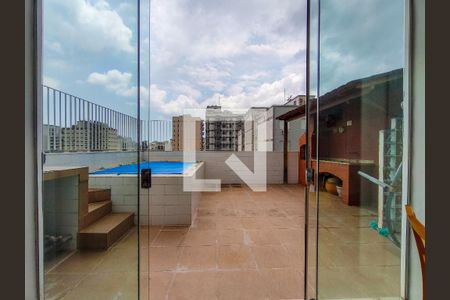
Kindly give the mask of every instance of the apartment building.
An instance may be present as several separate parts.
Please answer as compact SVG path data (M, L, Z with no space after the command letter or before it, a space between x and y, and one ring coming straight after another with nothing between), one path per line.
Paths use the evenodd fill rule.
M172 142L171 151L183 151L184 147L183 146L184 133L183 135L184 125L190 122L194 123L195 130L192 134L192 138L196 141L194 141L195 145L195 149L199 151L203 150L204 145L203 138L204 127L204 123L202 119L198 117L193 117L189 115L183 115L179 116L172 116Z
M94 151L116 151L122 149L119 137L117 131L117 129L109 127L106 123L95 121L79 121L70 127L62 129L64 151L85 151L89 150Z
M62 143L61 127L60 126L50 125L43 125L43 141L42 139L43 147L44 151L58 151L63 148L61 147Z
M261 124L265 119L266 112L268 108L266 107L251 107L247 112L244 117L244 129L242 133L244 135L240 138L244 140L244 146L242 151L257 151L257 141L258 133L257 135L258 128L258 124Z
M290 96L290 98L289 96L286 102L284 105L295 105L300 106L305 104L306 102L306 95L298 95L294 97Z
M62 127L54 125L45 125L43 129L43 139L45 151L54 152L87 151L123 151L135 149L136 145L135 141L128 137L123 137L119 135L117 129L113 128L102 122L96 121L78 121L77 123L69 127Z
M244 114L237 114L227 110L222 110L222 106L212 105L206 107L205 136L205 150L210 151L239 151L239 131L243 128L244 118Z
M238 132L238 150L236 151L245 151L245 135L244 130L242 127Z
M172 151L172 147L173 141L154 141L150 143L148 150L151 151Z
M136 151L137 147L137 144L132 138L128 137L123 137L119 135L118 138L119 151ZM112 151L115 149L108 149ZM105 150L99 150L102 151L107 151Z
M282 152L284 147L284 121L278 120L277 117L297 108L299 105L288 104L283 105L274 105L270 107L253 107L249 109L244 118L244 124L243 139L245 140L244 151L259 151ZM287 138L288 142L288 151L298 151L298 138L302 135L306 128L304 119L300 119L288 124L288 134ZM300 103L301 96L297 96L290 103ZM261 130L265 130L265 137L261 137Z

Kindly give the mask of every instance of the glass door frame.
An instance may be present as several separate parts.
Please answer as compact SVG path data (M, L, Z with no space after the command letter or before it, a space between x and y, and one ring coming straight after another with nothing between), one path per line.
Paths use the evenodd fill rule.
M411 185L411 167L411 128L412 124L411 85L411 71L412 59L411 52L412 46L411 39L412 13L411 9L413 0L403 0L404 4L404 60L403 83L403 108L404 112L403 135L403 155L402 159L403 163L402 176L402 204L403 208L410 203ZM404 209L402 209L401 230L401 250L400 271L401 279L400 277L401 298L408 299L408 284L409 270L408 259L410 251L410 231L408 226L406 213Z
M402 195L401 241L400 270L400 295L402 299L408 299L408 283L409 271L408 260L410 248L410 233L404 208L404 206L410 202L410 188L411 178L410 174L411 154L411 128L412 124L411 113L411 86L410 82L411 74L411 54L412 44L411 40L412 14L411 10L412 4L412 0L403 0L404 6L404 34L403 38L404 52L403 81L403 104L402 102L404 120L403 129L403 140ZM305 255L304 278L305 300L314 299L318 299L318 268L319 208L319 204L318 183L311 186L311 182L307 177L305 189ZM316 106L316 134L314 140L310 139L310 129L309 122L310 114L309 110L311 90L311 49L310 45L311 37L311 18L312 0L307 0L307 23L306 68L306 102L305 107L306 129L306 170L311 164L311 160L313 153L311 153L311 144L315 142L316 146L316 158L315 166L317 171L313 173L314 178L314 182L318 182L319 159L317 150L319 146L319 113L320 97L319 93L320 81L320 9L321 0L314 0L317 4L317 33L312 33L317 35L316 55L317 65L316 75L317 84L316 89L317 93ZM310 247L309 238L309 220L310 216L309 207L309 197L308 193L310 188L314 188L316 205L315 240L315 247ZM308 286L310 283L309 266L314 266L315 271L314 278L314 298L308 298ZM314 261L310 261L308 253L315 251Z
M318 196L318 172L314 172L312 166L312 157L315 156L315 170L318 170L318 161L317 157L318 141L318 136L319 132L316 130L315 140L313 137L313 132L311 132L310 120L311 114L310 109L312 105L311 95L312 95L311 83L312 79L311 72L311 21L313 20L311 13L314 4L311 0L307 0L307 16L306 49L306 94L305 109L306 131L306 150L305 199L305 248L304 253L305 257L304 270L304 300L317 299L318 265L318 228L319 224ZM320 41L319 37L320 33L320 0L314 0L317 4L317 43L316 47L317 54L315 58L317 62L316 79L316 84L319 85L319 51ZM318 86L316 86L316 122L318 122L318 107L319 103L318 90ZM310 211L310 200L315 202L316 211ZM310 225L313 225L312 236L314 243L310 245ZM313 212L315 218L315 222L309 222ZM310 199L310 190L314 190L313 199ZM315 143L316 156L312 150L312 146ZM309 291L310 285L313 288L311 296ZM309 274L312 269L315 273L310 276ZM310 253L313 253L312 262L310 258ZM311 284L310 279L314 278Z
M34 69L32 70L34 90L36 94L34 108L35 116L34 123L35 137L34 149L36 157L36 173L35 218L35 251L36 265L35 269L37 293L39 299L45 299L44 250L43 238L44 234L43 193L43 166L45 162L45 154L43 150L43 92L42 88L43 68L43 20L44 16L43 7L43 0L33 0L33 40ZM141 0L135 0L137 5L137 57L137 75L138 89L136 97L137 101L137 147L136 151L138 163L141 158L140 148L141 146L140 121L141 86L140 83L140 61L141 57L140 48L141 44L140 37L140 26L141 14L140 10ZM139 300L141 283L140 280L140 237L137 241L138 252L137 261L137 293ZM137 218L138 222L137 227L139 237L140 209L140 196L139 192L140 180L140 170L138 170L137 179Z
M43 251L44 245L42 237L44 236L43 223L43 171L44 157L42 137L43 131L43 95L41 86L42 84L42 60L43 27L42 23L43 19L43 0L33 0L34 12L34 45L35 49L34 53L35 64L34 75L35 79L34 83L34 87L36 95L35 114L35 126L36 134L35 149L37 165L36 171L37 187L37 202L35 206L36 210L36 223L35 237L36 241L35 246L35 252L37 255L36 273L38 293L39 299L45 299L44 288L44 256Z

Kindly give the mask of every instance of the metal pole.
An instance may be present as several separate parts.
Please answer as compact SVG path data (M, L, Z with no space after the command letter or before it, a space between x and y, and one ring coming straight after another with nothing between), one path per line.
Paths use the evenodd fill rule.
M91 140L90 136L91 132L90 124L90 107L89 102L87 102L85 103L86 107L86 123L85 121L86 129L86 149L89 153L90 149L90 140Z
M97 123L97 108L94 103L93 105L92 103L93 113L93 133L94 131L93 140L93 151L96 151L97 149L97 136L98 132Z
M100 110L98 105L95 105L96 109L96 123L95 127L96 131L96 135L95 148L97 151L100 150L100 128L99 124L100 114Z
M77 151L78 143L78 139L77 134L78 136L77 127L77 98L75 97L73 97L74 107L74 120L73 135L74 133L73 143L74 151Z
M74 151L78 151L78 126L77 119L78 113L77 115L78 110L77 103L77 97L74 97L74 133Z
M99 151L100 149L100 133L101 135L100 128L100 109L98 105L94 105L96 106L96 134L97 132L96 139L96 150Z
M62 127L61 114L61 92L59 95L59 126ZM61 142L62 138L60 134L60 147L63 147L61 146Z
M85 149L85 135L86 131L85 126L85 106L84 100L80 98L80 151L84 151Z
M64 106L64 127L68 128L67 127L67 97L65 97ZM65 144L67 139L65 138L64 140L64 144ZM65 145L63 146L65 152L66 148Z
M104 134L104 111L103 107L99 107L100 113L100 151L103 151L104 149L104 139L105 141Z
M102 124L103 132L103 151L107 149L107 128L106 115L107 113L106 108L102 108L103 113L102 116L103 120Z
M46 102L47 110L47 128L48 136L47 147L48 151L52 150L50 148L51 143L50 142L50 104L49 91L50 93L48 86L47 89L47 104ZM54 139L54 133L53 135L53 141Z
M72 151L73 147L73 143L72 126L72 102L70 97L69 100L69 128L71 129L67 131L70 133L69 140L69 151Z

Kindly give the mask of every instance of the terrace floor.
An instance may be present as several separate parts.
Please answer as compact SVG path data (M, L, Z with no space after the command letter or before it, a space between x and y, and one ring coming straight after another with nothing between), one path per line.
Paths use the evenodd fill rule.
M199 207L197 219L192 227L140 227L140 263L141 299L302 299L304 276L304 188L297 185L271 185L266 193L255 193L245 187L224 187L220 193L204 193ZM324 192L321 196L321 224L319 230L320 245L319 250L319 299L379 298L397 296L399 287L399 250L388 241L369 228L369 221L374 218L366 210L345 205L336 197ZM46 272L46 299L137 299L137 229L133 230L107 251L78 252Z

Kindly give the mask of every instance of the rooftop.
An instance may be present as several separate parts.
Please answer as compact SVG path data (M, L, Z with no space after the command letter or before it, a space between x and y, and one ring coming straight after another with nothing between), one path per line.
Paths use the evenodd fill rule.
M178 299L184 296L193 299L303 299L304 230L304 188L299 185L270 185L266 193L256 193L245 187L232 186L223 188L221 193L204 193L199 207L197 221L190 227L166 226L140 227L141 294L144 298L149 294L151 299ZM369 227L369 220L375 216L363 208L344 205L337 197L324 192L321 196L321 224L319 228L319 238L326 247L319 248L319 267L328 269L326 278L321 278L321 289L318 294L326 298L330 291L343 298L367 297L368 290L373 298L399 295L399 249ZM138 233L135 226L131 232L106 251L90 251L78 252L46 272L46 296L70 299L85 299L93 296L111 299L115 297L136 298L137 254L136 248ZM343 282L352 281L351 288Z

